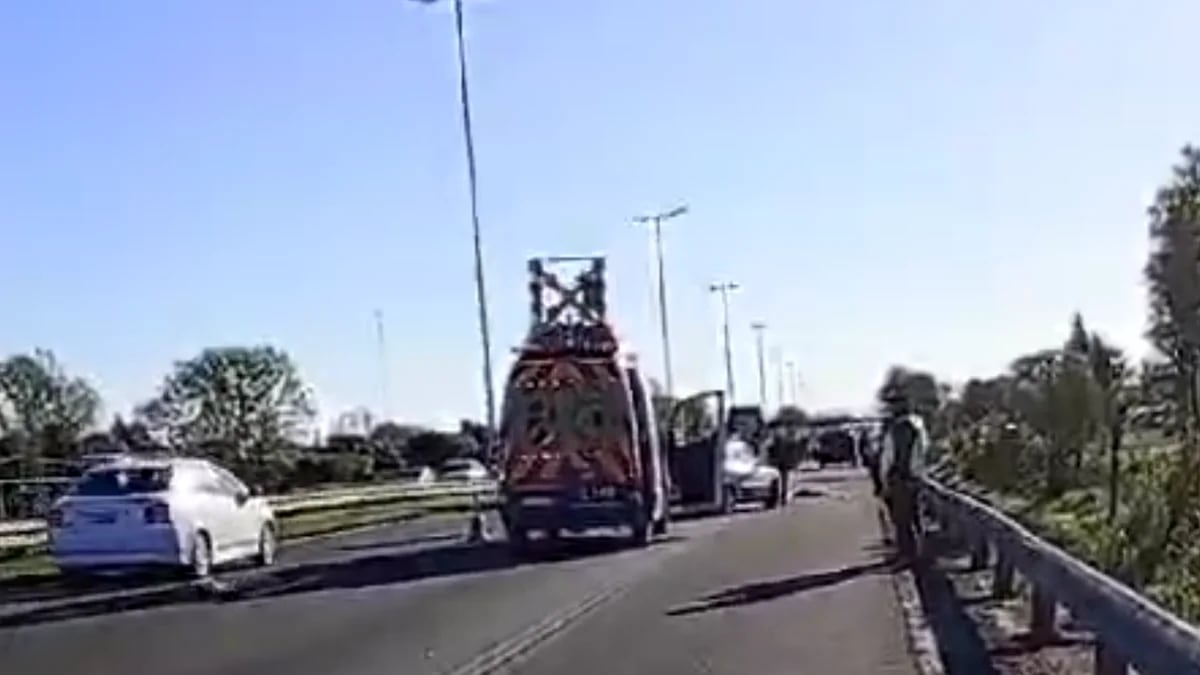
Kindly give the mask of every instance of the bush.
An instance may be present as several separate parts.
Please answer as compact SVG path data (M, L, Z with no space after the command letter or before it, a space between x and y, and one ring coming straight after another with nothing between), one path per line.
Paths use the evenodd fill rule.
M328 454L306 453L296 464L291 476L294 487L311 487L327 483L345 483L371 480L374 476L374 461L372 457L355 454Z

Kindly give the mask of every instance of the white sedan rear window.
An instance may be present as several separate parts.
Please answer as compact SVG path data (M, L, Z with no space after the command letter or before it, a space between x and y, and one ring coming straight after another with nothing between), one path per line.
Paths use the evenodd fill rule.
M72 494L80 496L120 496L161 492L169 488L171 477L171 469L164 467L142 467L140 468L123 468L98 470L87 473L73 489Z

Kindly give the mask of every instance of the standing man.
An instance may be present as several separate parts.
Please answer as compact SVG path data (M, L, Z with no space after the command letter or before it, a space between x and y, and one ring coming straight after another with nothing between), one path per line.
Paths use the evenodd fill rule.
M884 399L888 409L888 418L884 424L879 466L883 499L887 505L896 533L896 543L902 562L913 562L918 555L922 531L919 514L919 481L923 472L928 438L922 419L911 411L907 398L898 392L892 392Z

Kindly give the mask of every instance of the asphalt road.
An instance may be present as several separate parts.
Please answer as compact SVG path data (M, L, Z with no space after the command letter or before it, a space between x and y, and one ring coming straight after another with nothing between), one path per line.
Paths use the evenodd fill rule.
M470 545L454 539L463 529L462 518L423 521L311 543L290 552L283 568L270 573L236 573L228 578L233 588L215 598L176 594L124 608L92 608L72 613L34 612L25 624L0 629L0 671L13 674L141 672L160 674L391 674L512 672L531 674L695 673L914 674L906 646L900 614L879 544L878 520L859 474L836 470L804 475L813 488L784 510L678 522L668 537L644 550L627 549L618 538L596 537L565 543L526 562L511 559L502 543Z

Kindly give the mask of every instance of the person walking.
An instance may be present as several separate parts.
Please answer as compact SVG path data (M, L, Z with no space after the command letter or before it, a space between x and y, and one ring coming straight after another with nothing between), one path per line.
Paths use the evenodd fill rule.
M879 462L882 496L887 506L895 531L895 539L901 562L910 563L920 556L919 548L923 532L919 511L920 478L923 472L928 443L928 436L922 419L912 412L906 397L894 391L884 400L888 407L888 418L884 424Z

